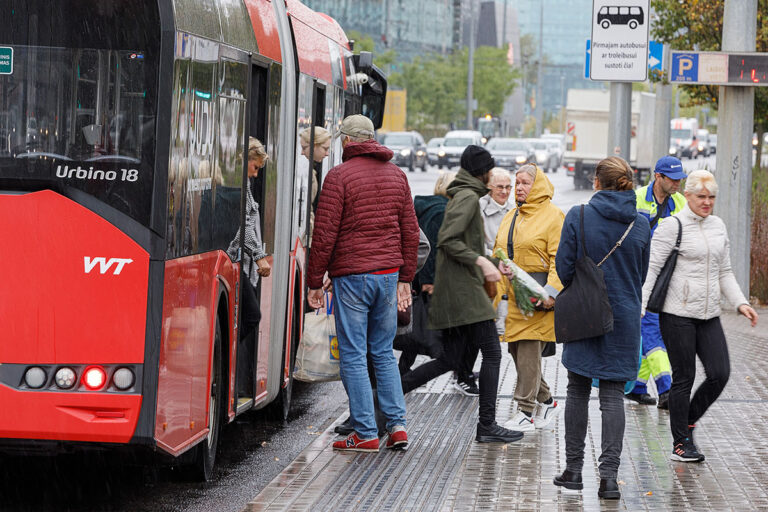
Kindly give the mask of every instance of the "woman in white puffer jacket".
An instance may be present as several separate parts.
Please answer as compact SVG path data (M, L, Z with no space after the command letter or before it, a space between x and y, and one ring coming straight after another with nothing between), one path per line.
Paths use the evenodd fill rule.
M699 462L704 460L693 442L692 433L696 422L721 393L729 378L730 364L727 346L719 317L721 313L720 302L721 294L755 326L759 317L740 289L732 271L729 250L729 240L724 222L718 217L711 214L718 188L714 177L709 171L699 170L688 174L684 193L688 203L675 217L682 223L682 238L676 266L670 282L660 321L661 332L667 347L673 373L669 399L670 420L673 439L672 459L685 462ZM676 221L668 220L658 227L652 240L649 269L643 289L643 312L659 273L675 245L680 224ZM706 379L690 399L695 376L697 354L705 369Z

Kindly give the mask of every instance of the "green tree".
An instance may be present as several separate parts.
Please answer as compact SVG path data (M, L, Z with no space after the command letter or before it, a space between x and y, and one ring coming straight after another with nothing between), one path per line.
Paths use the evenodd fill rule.
M377 67L386 73L390 73L397 63L397 54L395 50L389 49L379 54L375 49L375 42L371 36L351 29L347 34L349 39L354 41L354 54L358 54L362 51L367 51L373 53L374 63Z
M466 61L464 65L464 72L462 77L461 69L460 56L454 55L433 55L425 57L418 57L411 62L402 65L402 72L391 78L394 83L407 90L408 94L408 126L421 131L428 125L447 125L461 118L463 107L462 99L466 97Z
M658 17L652 31L653 39L668 44L676 50L720 51L722 47L722 36L724 0L653 0L652 5ZM755 87L755 129L761 142L763 134L768 128L768 90L763 87ZM718 86L703 85L699 86L683 86L689 96L691 105L709 104L716 108L718 101ZM768 0L758 0L756 52L768 52ZM760 155L762 145L758 143L758 163Z
M503 48L482 46L477 49L475 56L474 94L478 102L478 108L474 116L489 114L493 116L501 116L505 100L512 94L522 77L522 71L509 65L507 61L507 50Z

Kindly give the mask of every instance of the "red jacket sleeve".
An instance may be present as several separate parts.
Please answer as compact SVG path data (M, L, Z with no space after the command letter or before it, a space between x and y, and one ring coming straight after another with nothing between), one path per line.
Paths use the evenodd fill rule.
M399 220L400 226L402 254L404 262L400 270L399 281L411 283L415 276L417 264L417 259L419 240L419 230L418 221L415 212L411 192L406 179L404 175L404 196L402 200Z
M308 268L308 285L310 289L317 289L322 287L324 275L328 268L338 237L344 206L344 187L340 179L341 173L332 169L325 179L319 196L312 239L312 244Z

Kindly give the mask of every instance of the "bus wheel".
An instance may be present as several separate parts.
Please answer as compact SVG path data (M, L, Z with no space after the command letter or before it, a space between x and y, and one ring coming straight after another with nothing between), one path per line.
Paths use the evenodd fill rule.
M629 23L629 28L632 29L636 29L638 25L637 21L635 20L631 20Z
M209 433L205 440L198 444L195 448L196 452L192 470L195 480L202 481L210 481L213 477L213 471L215 462L221 424L223 399L222 399L225 383L222 377L221 353L222 333L219 319L217 314L213 359L212 376L209 400Z

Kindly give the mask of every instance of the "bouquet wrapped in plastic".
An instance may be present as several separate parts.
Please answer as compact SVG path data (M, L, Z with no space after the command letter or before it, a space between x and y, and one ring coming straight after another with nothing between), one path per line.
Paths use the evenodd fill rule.
M545 301L550 298L544 287L534 280L529 274L508 258L506 253L503 249L499 248L494 252L494 256L500 259L508 267L512 269L512 275L508 276L515 296L515 301L520 312L525 316L531 317L535 310L535 304L541 301Z

